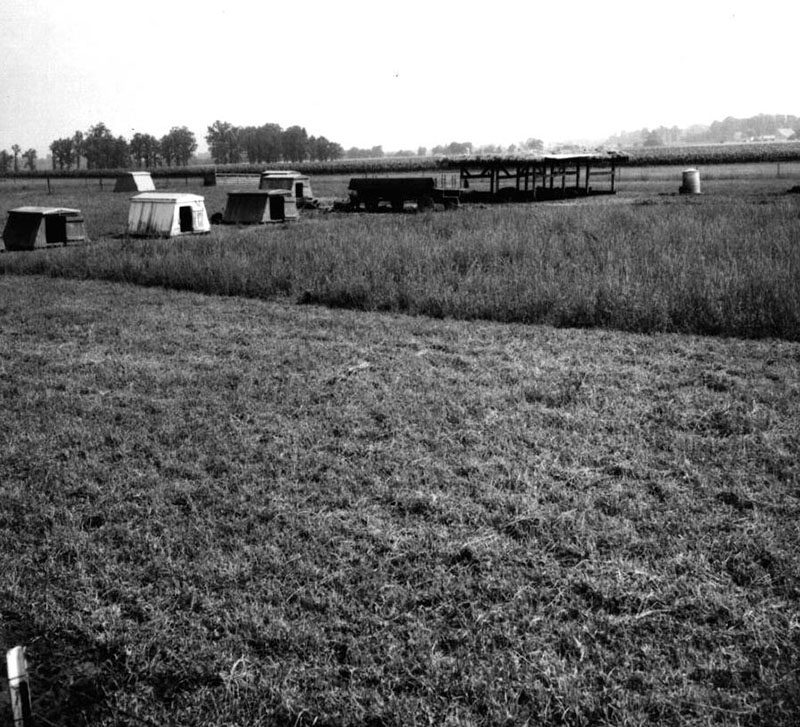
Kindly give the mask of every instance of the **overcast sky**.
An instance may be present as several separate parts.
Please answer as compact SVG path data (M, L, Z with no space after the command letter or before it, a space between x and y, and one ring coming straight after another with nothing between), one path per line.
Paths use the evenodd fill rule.
M33 147L44 157L51 141L103 121L113 133L130 139L136 131L160 137L174 126L189 126L204 149L206 128L218 119L244 126L275 122L285 128L296 123L347 148L381 145L387 151L463 141L509 145L535 136L548 143L572 139L602 140L623 130L706 123L729 116L744 117L760 113L800 115L797 80L798 0L671 0L659 3L619 0L516 1L410 0L399 2L332 0L139 0L124 5L107 0L2 0L3 31L0 35L0 148Z

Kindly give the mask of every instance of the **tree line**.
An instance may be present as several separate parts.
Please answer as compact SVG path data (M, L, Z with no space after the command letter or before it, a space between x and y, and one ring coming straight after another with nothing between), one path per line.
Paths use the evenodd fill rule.
M196 136L187 126L174 127L160 139L148 133L136 133L130 140L113 134L104 122L99 122L85 131L76 131L70 136L53 140L49 147L52 157L53 168L59 170L86 169L93 170L135 167L144 168L187 166L198 148ZM292 126L284 130L278 124L270 123L259 126L238 126L218 120L208 127L205 137L213 160L218 164L248 162L252 163L313 160L326 161L342 157L344 153L342 146L323 137L310 136L304 127ZM25 161L24 169L36 171L37 153L33 148L21 154L21 148L15 143L11 153L0 149L0 174L21 171L20 160Z
M326 137L309 135L304 127L294 125L284 129L276 123L267 123L260 126L237 126L226 121L216 120L207 130L206 139L212 159L218 164L247 162L254 163L270 163L280 161L300 162L305 161L328 161L344 157L344 151L340 144L330 141Z
M186 166L198 148L194 133L184 126L173 128L159 139L150 134L137 132L129 141L121 136L115 136L102 121L89 128L87 132L77 131L71 136L54 140L50 145L54 168L62 170L81 169L81 159L85 160L86 169L109 169L133 167Z
M0 150L0 174L7 174L12 169L14 173L20 172L20 158L24 163L24 168L31 171L35 171L37 166L37 151L31 148L23 152L21 148L17 143L11 146L12 152L10 153L4 149Z
M378 158L386 156L427 156L428 150L421 146L415 151L401 151L385 153L381 145L362 149L354 146L344 151L341 145L322 136L309 135L304 127L296 125L284 129L276 123L267 123L260 126L238 126L226 121L217 120L208 127L205 137L211 157L216 164L328 161L344 158L349 159ZM160 139L148 133L136 133L130 140L113 134L104 122L99 122L85 131L76 131L70 136L53 140L49 147L54 169L70 171L74 168L92 170L130 168L184 167L188 165L198 147L194 133L185 126L174 127ZM531 138L507 148L492 145L476 147L470 142L453 142L432 147L431 154L450 156L475 153L484 154L524 151L542 151L542 140ZM0 149L0 174L18 173L22 161L26 170L36 171L37 153L35 149L29 149L23 153L20 146L15 143L11 153Z
M608 139L605 143L610 146L629 147L641 146L648 147L690 144L710 144L784 139L785 140L800 140L800 117L789 115L778 115L760 114L755 116L744 118L727 117L722 120L715 120L709 125L695 125L685 128L660 126L652 129L646 128L637 131L623 132Z

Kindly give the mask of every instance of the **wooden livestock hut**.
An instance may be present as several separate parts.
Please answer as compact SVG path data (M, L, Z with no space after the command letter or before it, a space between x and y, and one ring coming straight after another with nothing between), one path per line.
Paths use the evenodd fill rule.
M267 170L261 173L259 184L259 190L287 190L293 194L297 201L298 208L316 206L316 201L313 196L311 188L310 177L291 170Z
M9 211L2 238L4 247L9 251L24 250L85 242L87 238L83 218L79 209L28 206L14 209Z
M289 190L259 190L229 192L223 217L223 223L232 224L259 224L273 222L282 222L298 219L297 199Z
M115 183L114 192L142 192L155 191L155 186L149 171L133 171L127 172L118 176Z
M142 236L169 237L184 235L210 233L210 225L205 206L203 196L185 193L146 192L131 197L128 219L127 231L130 236Z

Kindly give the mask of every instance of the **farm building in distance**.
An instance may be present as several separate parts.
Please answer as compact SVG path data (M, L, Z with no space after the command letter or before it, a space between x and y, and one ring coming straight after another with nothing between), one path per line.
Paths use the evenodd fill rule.
M170 237L182 235L199 234L211 232L203 196L185 193L172 193L147 192L131 197L127 229L128 235Z
M272 222L281 222L298 219L297 200L289 190L271 190L229 191L222 222L232 224L258 224Z
M83 218L79 209L28 206L14 209L9 211L2 238L3 244L0 249L4 248L10 251L23 250L31 250L50 246L84 242L87 240Z
M142 192L155 191L155 186L149 171L139 171L137 172L127 172L118 176L115 183L114 192Z

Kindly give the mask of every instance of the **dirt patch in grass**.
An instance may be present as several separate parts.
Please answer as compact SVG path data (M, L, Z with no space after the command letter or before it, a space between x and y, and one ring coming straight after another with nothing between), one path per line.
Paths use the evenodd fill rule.
M619 333L415 318L213 297L116 284L7 276L0 278L0 613L5 643L28 646L35 710L45 724L453 724L795 724L799 715L800 583L798 448L800 397L800 347L798 343Z

